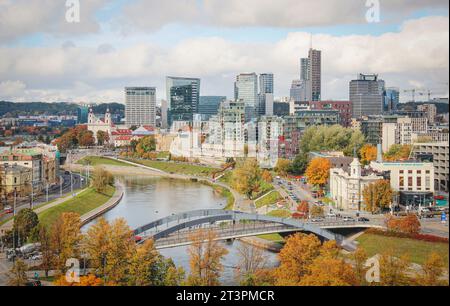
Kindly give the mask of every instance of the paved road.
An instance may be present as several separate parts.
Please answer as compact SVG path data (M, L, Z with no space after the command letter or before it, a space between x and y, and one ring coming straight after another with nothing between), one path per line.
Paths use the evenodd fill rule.
M71 193L70 178L70 174L62 173L63 181L63 197L64 197ZM48 200L51 201L60 198L60 185L56 185L49 189L49 193ZM47 202L46 194L44 189L44 192L40 194L33 197L33 207L41 205ZM82 188L86 182L82 181L81 176L77 174L73 174L73 189L74 191ZM30 208L30 198L19 200L16 204L16 213L26 208ZM0 222L8 219L12 217L12 213L10 214L2 214L0 217ZM7 203L7 205L13 207L14 203Z

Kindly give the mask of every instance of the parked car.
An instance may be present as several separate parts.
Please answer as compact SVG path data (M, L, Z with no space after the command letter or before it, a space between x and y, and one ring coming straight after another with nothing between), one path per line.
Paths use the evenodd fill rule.
M9 214L13 213L13 208L10 206L5 206L3 212L5 214Z
M352 222L355 220L351 217L347 216L343 218L343 221L346 222Z
M329 213L328 215L327 213L327 218L334 219L338 218L337 217L337 215L333 213Z
M363 217L359 217L358 220L358 222L370 222L370 219Z

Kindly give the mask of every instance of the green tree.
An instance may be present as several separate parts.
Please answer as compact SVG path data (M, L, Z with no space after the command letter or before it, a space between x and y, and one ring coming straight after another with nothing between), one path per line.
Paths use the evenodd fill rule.
M277 166L276 164L275 171L279 176L286 177L291 169L291 161L284 159L278 159Z
M98 131L96 137L97 135L97 141L98 145L102 146L109 142L109 134L107 132L103 131Z
M306 171L308 163L308 158L307 154L301 153L297 155L291 165L289 172L295 175L299 175L304 174L305 170Z
M142 157L144 154L156 151L156 141L155 137L151 136L148 136L141 139L140 140L136 146L136 151L138 154L138 155Z
M27 209L20 210L16 216L15 215L13 229L20 239L21 244L27 241L31 237L34 230L39 224L39 219L36 213L32 210L27 208Z
M96 167L94 170L92 184L96 191L102 193L107 189L107 187L114 184L114 176L109 172L103 168L101 167Z

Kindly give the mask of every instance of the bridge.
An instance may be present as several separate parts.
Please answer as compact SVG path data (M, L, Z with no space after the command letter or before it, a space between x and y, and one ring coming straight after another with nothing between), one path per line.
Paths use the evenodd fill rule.
M334 240L343 248L351 251L356 248L353 243L346 241L345 236L331 232L330 229L353 228L361 228L380 227L366 222L350 221L352 222L333 221L313 222L287 218L280 218L264 215L252 214L234 211L228 211L216 209L205 209L176 214L154 221L135 230L134 234L142 238L141 243L149 239L154 239L156 249L162 249L188 245L192 243L190 238L193 233L201 228L214 230L217 236L215 240L230 240L240 238L267 234L280 233L306 232L314 234L326 240Z

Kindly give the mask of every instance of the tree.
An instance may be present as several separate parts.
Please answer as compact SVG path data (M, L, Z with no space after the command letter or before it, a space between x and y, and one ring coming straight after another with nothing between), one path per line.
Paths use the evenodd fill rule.
M416 215L414 214L408 214L407 216L403 217L399 217L387 216L385 223L386 223L387 229L391 231L404 233L409 234L416 234L420 233L421 228L421 224Z
M265 182L270 183L274 182L273 181L273 177L269 170L264 170L262 173L262 178Z
M315 158L311 160L306 171L306 175L309 184L316 185L322 187L327 184L330 175L331 163L328 159L324 158Z
M311 216L311 217L316 218L325 216L324 215L324 209L322 207L315 205L314 205L311 210L310 212Z
M353 286L357 285L357 278L351 265L347 263L342 259L335 258L328 256L319 256L313 260L308 269L308 274L300 280L300 286Z
M369 162L375 161L377 158L377 149L376 147L369 144L367 144L363 146L360 151L361 160L362 164L367 165L371 163Z
M300 175L304 173L305 172L308 165L308 155L303 153L297 155L291 165L290 172L291 173L295 175Z
M278 159L277 165L276 166L275 171L279 176L286 177L291 168L291 163L289 160L283 159Z
M391 205L394 192L388 180L379 180L375 182L366 186L363 191L363 197L365 204L365 210L374 213L383 209L387 208Z
M366 266L366 261L367 263L368 258L367 254L363 248L359 248L352 254L352 258L354 263L354 269L356 276L358 284L361 285L365 284L366 280L366 274L368 270Z
M103 168L101 167L97 167L94 169L93 176L92 185L96 190L97 192L102 193L106 191L107 187L114 184L114 176L109 172Z
M45 226L40 226L39 229L39 241L41 245L40 249L42 254L41 267L41 269L45 271L45 276L48 277L48 272L52 269L54 260L54 255L51 242L51 238L50 234L48 230Z
M387 251L382 254L379 258L380 266L380 284L383 286L402 286L410 284L408 280L409 266L410 264L408 256L404 255L399 257L395 257L392 251Z
M138 144L136 146L136 151L139 156L143 158L144 154L156 151L156 141L155 137L151 136L147 136L139 140Z
M411 145L398 145L396 144L391 146L384 156L384 159L388 161L398 161L405 160L409 159L412 149L413 149Z
M31 209L27 208L22 210L18 212L14 219L13 231L20 237L21 242L27 241L32 234L34 229L39 225L39 219L36 213Z
M217 236L215 232L211 230L204 230L202 229L190 235L189 239L193 242L189 247L188 251L190 262L191 273L187 280L187 284L191 286L215 286L219 285L219 278L220 274L223 270L223 266L221 262L222 259L228 252L219 242L215 240Z
M302 201L298 207L297 206L297 210L304 218L308 218L309 216L310 211L309 207L309 203L306 201Z
M445 272L445 262L442 256L437 253L433 252L429 256L426 261L422 266L422 270L420 274L416 278L419 286L448 286L448 281L443 279Z
M84 147L88 147L96 145L95 144L95 139L93 133L90 131L86 131L80 135L79 140L79 145Z
M154 278L152 275L154 271L160 256L156 250L154 244L152 240L147 240L143 245L138 247L131 258L129 270L129 284L133 286L155 286L154 281L153 283Z
M258 271L262 270L265 268L267 261L267 257L262 249L245 243L240 243L237 248L239 260L236 270L237 278L242 286L257 286L257 277Z
M63 213L57 221L53 225L51 231L51 243L55 256L56 254L55 263L56 266L63 274L67 267L65 266L67 259L74 258L78 258L79 251L78 247L81 240L81 222L80 217L77 213Z
M102 131L98 131L96 137L97 135L97 141L98 145L102 146L108 143L109 143L109 136L108 132Z
M252 158L250 158L245 160L245 162L237 166L235 170L233 171L231 179L231 184L232 188L241 193L246 195L250 200L254 193L258 192L260 187L261 173L257 160Z
M101 286L103 285L103 281L99 278L93 274L89 274L86 276L81 276L80 278L80 282L78 283L71 283L67 282L66 277L65 275L60 276L54 283L55 286L64 286L69 287L67 286L82 287L96 287Z
M9 272L8 277L9 278L8 282L8 286L26 286L28 279L26 273L28 271L28 267L23 261L19 259L18 261L17 259Z
M106 260L108 253L110 245L111 225L104 218L100 218L94 225L92 225L84 236L83 239L84 252L88 255L92 267L94 268L97 275L104 276L106 268Z
M320 253L320 248L321 244L318 238L314 234L308 235L298 233L288 238L285 245L279 254L280 266L275 269L276 283L277 286L295 286L299 284L301 280L308 272L308 267L312 262Z

